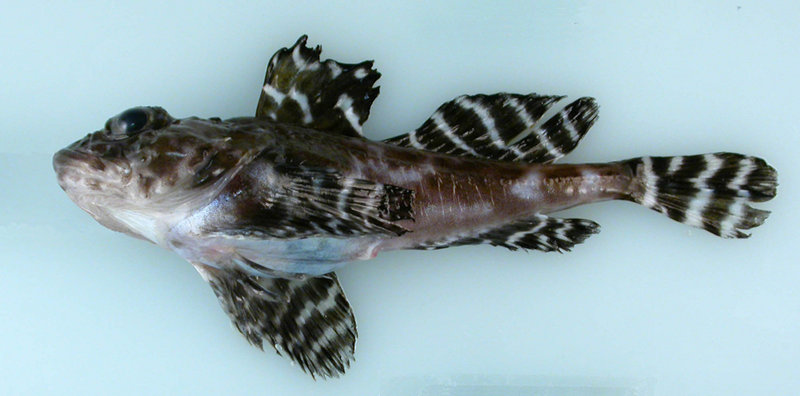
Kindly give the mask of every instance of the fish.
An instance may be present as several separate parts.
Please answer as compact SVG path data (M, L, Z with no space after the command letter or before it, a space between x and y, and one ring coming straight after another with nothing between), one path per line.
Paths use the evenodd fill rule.
M563 105L565 96L505 93L464 95L442 104L418 129L382 141L368 140L361 131L380 89L375 85L380 76L372 61L348 64L321 58L321 46L309 48L305 34L291 47L278 50L269 61L255 116L226 119L174 118L159 106L133 107L108 120L105 126L55 153L52 163L60 186L71 200L103 226L172 250L193 265L210 286L235 327L253 345L285 355L315 379L342 376L353 361L357 332L355 317L334 271L352 261L371 259L385 251L409 249L433 250L456 246L486 244L514 250L566 252L600 230L598 224L588 219L555 217L553 213L575 206L609 200L629 201L661 213L674 220L725 238L747 238L747 230L762 225L770 212L751 206L775 198L778 172L759 157L726 152L666 157L646 156L604 163L567 164L555 163L574 149L598 118L598 105L592 97L582 97Z

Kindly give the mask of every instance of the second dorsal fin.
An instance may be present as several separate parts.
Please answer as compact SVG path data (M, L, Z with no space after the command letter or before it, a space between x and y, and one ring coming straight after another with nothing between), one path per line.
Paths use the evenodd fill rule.
M361 136L362 125L367 120L372 102L378 96L379 88L373 86L381 75L372 67L373 61L366 61L356 64L344 64L332 60L320 61L321 46L313 49L306 46L307 37L303 34L291 48L283 48L274 54L268 65L264 83L256 112L256 117L267 118L283 123L308 127L323 131L357 137Z
M534 94L524 95L500 93L492 95L464 95L444 104L419 128L409 133L386 140L386 142L401 146L460 156L528 163L548 163L560 158L575 148L597 118L597 106L593 98L581 98L571 103L544 123L538 124L542 117L551 106L561 100L564 96L542 96Z

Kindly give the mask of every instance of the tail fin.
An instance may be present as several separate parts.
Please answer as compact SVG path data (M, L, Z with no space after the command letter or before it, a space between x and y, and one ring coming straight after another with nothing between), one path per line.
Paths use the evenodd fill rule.
M762 159L733 153L716 153L700 155L669 157L643 157L623 161L632 169L635 179L630 197L636 202L662 213L679 222L704 229L716 235L727 238L746 238L750 235L741 231L761 225L769 215L768 211L753 208L748 204L770 200L776 195L777 172Z

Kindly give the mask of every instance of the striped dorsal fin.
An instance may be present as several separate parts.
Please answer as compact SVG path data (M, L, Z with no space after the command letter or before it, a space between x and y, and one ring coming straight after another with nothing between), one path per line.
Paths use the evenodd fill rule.
M582 242L591 235L599 232L599 225L593 221L582 219L565 219L555 218L539 214L527 219L518 221L492 228L474 231L468 234L457 235L424 242L414 248L428 250L467 245L486 244L505 247L511 250L524 249L533 249L547 252L554 251L560 252L569 250L577 244Z
M555 161L574 149L597 118L597 106L593 98L584 97L571 103L545 122L539 123L549 108L564 98L563 96L542 96L534 94L525 95L500 93L491 95L464 95L442 105L433 114L421 127L409 133L386 140L386 142L400 146L459 156L527 163L547 163Z
M381 75L372 67L373 61L366 61L356 64L345 64L330 60L320 61L321 46L312 49L306 46L307 37L303 35L291 48L283 48L275 53L268 64L264 83L256 112L256 117L273 119L278 122L307 127L323 131L357 137L362 136L362 126L368 117L371 105L379 93L379 88L373 86Z

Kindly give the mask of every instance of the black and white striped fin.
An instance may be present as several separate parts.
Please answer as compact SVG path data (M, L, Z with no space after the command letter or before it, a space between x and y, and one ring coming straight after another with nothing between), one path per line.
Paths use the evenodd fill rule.
M353 358L357 334L355 317L334 272L321 277L301 279L286 279L249 276L242 272L231 270L222 270L196 264L197 269L211 286L223 308L239 332L253 345L263 349L265 345L272 346L279 355L286 355L313 377L336 377L345 372Z
M572 151L597 118L597 106L593 98L581 98L568 105L544 123L540 123L542 117L549 108L561 100L564 96L542 96L534 94L524 95L501 93L492 95L464 95L442 105L434 113L421 127L409 133L386 140L386 142L401 146L460 156L518 162L535 163L550 163Z
M582 242L591 235L599 232L599 225L593 221L582 219L563 219L550 217L543 215L537 215L528 219L511 223L495 228L478 231L470 235L460 235L445 239L426 242L414 248L419 249L439 249L454 246L485 244L505 247L511 250L524 249L533 249L547 252L554 251L570 251L573 246Z
M303 238L315 236L352 236L374 234L402 235L408 230L396 223L400 220L413 220L414 191L405 188L345 176L333 170L284 165L276 168L276 184L270 189L247 189L239 193L232 213L228 218L235 220L229 223L217 224L206 232L228 236L242 236L258 238Z
M744 238L750 235L742 231L761 225L770 212L750 207L751 203L768 201L776 195L777 181L777 172L762 159L733 153L715 153L702 155L667 157L643 157L625 161L635 173L637 181L631 194L634 201L662 213L679 222L704 229L716 235L727 238Z
M320 61L321 46L311 49L306 46L307 37L303 35L291 48L283 48L275 53L268 64L264 83L255 116L269 118L278 122L302 126L324 131L352 136L362 136L362 126L368 117L372 103L378 95L379 89L373 86L381 74L372 68L373 62L367 61L356 64L344 64L332 60Z

